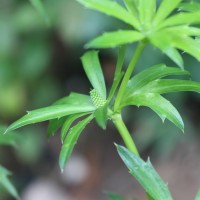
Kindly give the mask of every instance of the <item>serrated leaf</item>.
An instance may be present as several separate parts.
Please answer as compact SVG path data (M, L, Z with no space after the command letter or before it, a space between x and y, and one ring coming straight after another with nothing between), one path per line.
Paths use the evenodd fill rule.
M85 119L81 121L76 125L72 128L65 139L64 143L63 143L59 158L59 163L61 170L63 170L70 156L77 141L81 133L88 123L93 119L93 115L91 115Z
M111 200L126 200L124 198L118 195L111 193L106 194L108 195L108 199Z
M161 28L169 26L182 25L199 24L200 22L200 12L188 13L182 13L184 12L177 14L172 16L168 18L164 21L161 23L159 27Z
M200 190L199 190L195 198L195 200L200 200Z
M9 126L7 130L5 131L7 132L11 131L26 125L44 121L62 117L65 116L78 113L91 112L95 110L96 109L93 104L85 104L85 102L79 102L80 98L77 102L75 99L73 104L61 105L55 105L39 109L28 112L28 114L18 120ZM77 103L78 101L78 105Z
M184 124L180 115L174 106L167 100L160 95L159 94L151 93L143 93L141 90L141 93L138 93L127 98L121 104L121 108L125 106L131 105L142 106L146 106L150 108L160 116L162 120L166 118L173 123L179 128L183 131L184 131Z
M167 15L171 15L170 14L179 4L182 0L162 0L160 5L155 15L153 23L157 25L167 17L169 16Z
M0 187L2 187L6 189L9 193L10 194L17 199L19 199L19 196L15 188L12 184L8 178L8 176L12 175L11 174L8 170L1 166L0 167Z
M141 33L137 31L127 30L118 30L120 31L109 32L105 33L102 35L94 39L88 43L86 45L87 48L112 48L121 45L129 43L132 43L143 39L144 37Z
M61 130L61 141L63 142L69 129L73 122L79 118L88 114L90 113L80 113L82 114L78 113L80 114L75 114L67 117L64 122Z
M149 92L162 94L165 93L174 92L187 91L191 91L200 93L200 83L188 80L183 80L165 79L160 79L162 80L157 80L153 81L146 86L141 90L146 91L148 91Z
M200 4L199 3L194 1L190 1L189 3L182 3L178 6L179 10L193 12L198 12L200 9Z
M103 129L107 128L106 127L107 119L107 112L108 106L107 104L103 106L98 108L94 113L95 118L98 125Z
M157 79L171 75L189 75L189 72L178 68L172 67L168 67L164 64L161 64L148 68L145 70L134 76L128 83L127 87L125 91L124 99L129 97L130 96L137 90L142 87L146 85L150 82Z
M126 7L130 13L132 13L137 19L138 12L137 8L138 4L138 0L123 0L126 6Z
M96 51L90 51L86 53L81 57L81 58L83 66L87 76L91 83L93 87L98 93L102 97L105 99L106 99L106 89L103 72L102 71L98 56L98 52Z
M149 159L145 163L142 159L135 155L127 149L121 146L117 145L117 150L122 160L129 170L132 176L134 176L148 194L155 200L172 200L172 198L169 190L167 186L163 181L154 168L151 163Z
M41 1L42 0L30 0L30 1L35 8L40 14L44 20L47 26L48 25L49 27L50 23L49 16L47 15L46 10L45 10L43 5Z
M137 29L139 29L139 23L136 17L130 13L123 7L117 3L109 0L76 0L79 2L85 6L85 7L99 11L111 16L112 16L121 20L131 25Z

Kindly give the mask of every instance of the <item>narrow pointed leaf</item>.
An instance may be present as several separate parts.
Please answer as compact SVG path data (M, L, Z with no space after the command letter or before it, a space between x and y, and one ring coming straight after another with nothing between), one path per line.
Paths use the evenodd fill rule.
M141 33L137 31L125 30L118 30L120 31L109 32L105 33L102 35L94 39L88 43L86 45L87 48L112 48L117 46L122 45L129 43L132 43L143 39L144 37Z
M48 138L49 138L53 135L54 135L55 132L62 126L66 119L66 117L64 117L57 119L53 119L49 121L47 133Z
M192 13L180 13L172 16L168 18L160 24L160 28L168 26L183 25L188 24L186 25L193 24L199 24L200 22L200 12L196 12Z
M167 15L171 15L170 14L179 4L182 0L162 0L160 5L156 13L154 20L154 24L156 24L156 25L160 23L162 21L167 17L169 16Z
M96 10L119 19L125 22L126 23L131 25L137 29L139 29L139 23L136 17L130 13L123 7L119 4L115 2L108 0L76 0L88 8Z
M170 38L170 34L165 31L163 31L151 35L149 39L150 39L152 45L153 45L158 48L164 53L173 61L182 69L184 68L184 65L182 57L178 51L172 45L172 39Z
M135 155L127 149L121 146L117 145L117 150L122 160L129 170L132 176L134 176L148 194L155 200L172 200L172 198L169 190L167 186L167 184L165 184L152 165L149 159L145 163L142 159Z
M98 52L96 51L90 51L86 53L81 57L81 58L83 66L87 76L91 83L94 89L105 99L106 99L106 89L103 72L102 71L98 56Z
M44 121L53 119L58 118L72 114L88 112L93 111L96 109L93 104L89 105L82 102L82 104L76 104L76 102L73 103L75 104L63 105L55 105L39 109L32 111L9 126L6 132L8 132L26 125Z
M103 129L107 128L106 127L107 119L107 112L108 106L107 104L103 106L98 108L95 112L94 114L97 124Z
M93 115L90 115L90 116L80 122L72 128L71 129L69 133L65 139L64 143L63 143L59 158L59 163L61 170L63 170L72 152L75 145L76 144L79 137L81 133L88 123L93 119Z
M123 0L126 6L126 7L130 13L132 13L137 19L138 13L137 7L138 5L138 0Z
M200 9L200 3L192 1L188 2L190 3L181 3L178 7L180 10L192 12L198 12Z
M171 75L189 75L189 72L178 68L172 67L167 67L166 65L162 64L161 64L149 68L141 72L133 77L128 83L127 87L125 91L124 99L129 97L130 96L136 91L140 88L144 86L150 82L157 79Z
M108 200L126 200L124 198L118 195L112 193L108 193L107 196L108 196Z
M19 196L15 188L12 184L8 178L8 176L12 175L11 174L8 170L1 166L0 167L0 187L2 187L6 189L9 193L10 194L17 199L19 199Z
M40 14L44 20L47 25L49 26L50 24L49 16L48 16L44 7L41 1L42 0L30 0L30 1L35 8Z
M157 80L153 81L146 86L141 90L146 91L148 91L149 92L163 94L163 93L176 92L187 91L191 91L200 93L200 83L188 80L183 80L165 79L160 79L162 80Z
M150 108L160 116L162 116L161 119L166 118L173 123L179 128L183 131L184 129L184 125L182 119L180 115L174 106L167 100L160 95L159 94L151 93L140 93L135 95L134 95L124 101L121 106L123 107L129 105L135 105L139 107L140 106L146 106Z
M153 23L151 23L155 13L156 9L156 0L142 0L144 1L139 1L139 5L138 7L139 11L140 21L142 25L143 26L148 29L151 28L152 24Z
M61 141L63 142L69 129L73 122L79 118L88 114L89 113L82 113L84 114L77 113L79 114L75 114L67 117L67 119L65 119L64 123L61 130Z
M199 190L195 198L195 200L200 200L200 190Z

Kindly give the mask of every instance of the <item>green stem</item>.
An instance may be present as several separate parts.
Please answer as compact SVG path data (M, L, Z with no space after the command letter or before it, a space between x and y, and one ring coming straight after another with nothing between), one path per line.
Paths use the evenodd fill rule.
M129 132L122 119L120 114L115 114L112 118L114 123L120 134L127 148L132 152L138 156L139 156L139 153L135 144Z
M114 111L117 111L119 108L121 101L122 98L124 94L125 89L130 78L132 74L138 60L145 46L145 44L142 40L138 45L136 49L135 53L131 60L130 64L129 64L123 79L118 92L115 102L114 107Z

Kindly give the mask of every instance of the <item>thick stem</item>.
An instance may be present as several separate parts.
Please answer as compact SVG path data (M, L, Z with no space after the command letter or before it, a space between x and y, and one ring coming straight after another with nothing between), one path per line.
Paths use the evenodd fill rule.
M127 148L132 152L138 156L139 156L139 153L135 144L129 132L122 119L120 114L115 114L113 117L113 121L121 136Z
M135 53L131 60L130 64L129 64L124 76L124 77L120 86L115 102L114 107L114 111L117 111L119 108L121 101L122 98L126 87L129 80L132 74L138 60L145 46L145 42L141 41L138 45L136 49Z

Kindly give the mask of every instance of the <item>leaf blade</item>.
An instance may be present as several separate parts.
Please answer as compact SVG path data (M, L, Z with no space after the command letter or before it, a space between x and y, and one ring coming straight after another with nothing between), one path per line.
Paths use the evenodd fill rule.
M105 99L106 99L106 88L103 74L101 66L99 61L98 52L96 51L88 51L90 52L86 52L81 58L82 63L87 76L90 81L90 82L95 90L99 93L99 95Z
M117 145L117 151L124 163L130 171L130 172L137 180L142 186L148 194L152 196L153 199L160 200L172 200L172 198L169 190L167 186L162 180L161 178L155 170L150 161L144 162L142 159L135 155L127 149L121 146Z
M81 121L70 130L70 132L65 139L64 143L63 143L59 158L59 165L61 169L62 170L63 170L70 156L77 141L81 133L87 124L93 119L93 115L91 115L85 119Z
M129 43L132 43L143 39L144 37L141 33L137 31L127 30L118 30L120 31L109 32L105 33L102 35L94 39L88 43L86 45L87 48L112 48L117 46L122 45Z

